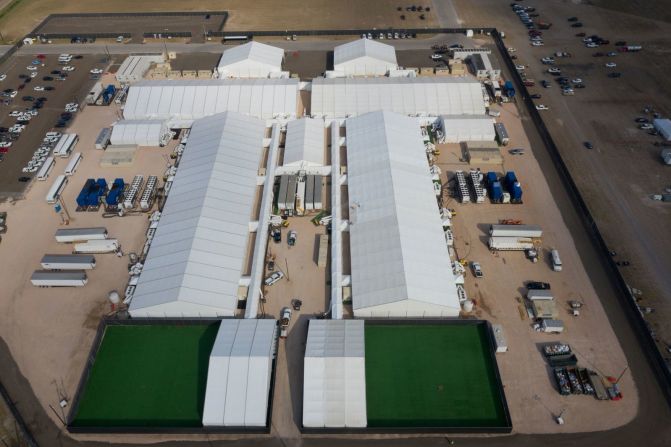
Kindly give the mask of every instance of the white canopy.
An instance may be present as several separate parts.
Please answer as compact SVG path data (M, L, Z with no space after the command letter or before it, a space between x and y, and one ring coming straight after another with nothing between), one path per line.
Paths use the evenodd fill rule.
M321 120L306 118L292 121L287 124L287 129L283 165L286 166L323 166L324 162L325 132L324 122Z
M161 137L167 129L164 120L122 120L114 124L110 140L111 144L118 145L159 146Z
M450 115L442 117L444 134L446 143L455 143L471 141L493 141L496 137L493 119L486 115Z
M334 71L339 72L343 72L349 76L367 76L374 75L383 76L390 70L398 68L395 50L393 46L367 39L360 39L355 41L337 46L334 50Z
M175 80L141 81L130 87L123 113L125 119L151 119L192 121L207 116L227 111L232 111L264 119L296 117L298 89L298 79L259 79L240 80Z
M420 130L415 119L392 113L379 111L346 120L349 200L350 210L350 244L353 308L355 317L435 317L458 316L460 310L454 278L450 273L452 268Z
M364 320L310 320L304 362L303 423L304 427L367 427L366 405L365 358Z
M218 65L217 70L220 77L251 78L266 78L272 73L277 72L281 72L281 66L284 55L284 50L280 48L275 47L258 42L249 42L249 43L228 49L224 51Z
M204 426L263 427L267 425L268 402L272 372L272 365L275 354L276 340L276 321L267 319L223 319L221 323L209 360L207 383L202 422Z
M256 178L263 146L264 126L260 120L229 112L197 120L194 124L161 217L129 309L132 316L151 317L200 317L233 316L237 307L237 292L249 237L249 222L252 211L256 189Z
M485 110L481 83L464 78L446 77L436 77L396 78L378 77L376 78L315 78L312 83L311 110L312 117L345 118L378 110L391 111L405 115L422 116L433 116L463 114L483 115Z

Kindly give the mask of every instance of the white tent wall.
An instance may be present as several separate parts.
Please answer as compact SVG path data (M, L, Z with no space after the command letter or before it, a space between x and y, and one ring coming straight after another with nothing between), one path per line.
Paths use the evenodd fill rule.
M311 116L316 118L341 119L379 110L394 112L405 115L419 116L462 115L482 115L486 112L480 82L463 78L443 77L393 78L378 77L376 78L315 78L312 83L311 106Z
M132 144L142 146L159 146L161 137L167 130L165 122L161 120L122 120L114 124L110 140L111 144L116 145L127 145Z
M323 166L324 162L325 138L325 129L323 120L306 118L290 121L287 125L287 129L283 162L283 166L297 166L302 167Z
M304 362L303 425L307 427L365 427L367 423L366 410L364 321L360 320L311 320L308 329L308 337Z
M493 141L496 137L493 118L483 115L475 115L471 116L463 115L458 115L454 116L442 116L442 124L445 137L445 143L456 143L470 141Z
M202 421L204 426L253 427L263 427L268 424L267 416L273 360L275 353L277 325L275 320L222 320L221 325L210 356L205 400Z
M390 71L398 68L395 50L393 46L366 39L360 39L355 41L337 46L334 50L334 71L343 73L347 76L382 76L386 74Z
M154 237L129 309L132 316L153 317L204 317L233 316L237 307L237 292L249 236L249 222L254 204L258 167L263 147L264 125L260 120L230 112L198 120L194 124Z
M392 113L379 111L346 120L350 215L350 243L353 310L356 317L369 315L374 311L388 317L427 316L458 316L460 309L454 279L444 273L451 271L451 265L424 147L419 127L415 119Z
M236 112L266 120L279 119L290 119L296 117L299 80L295 79L219 79L217 80L175 80L141 81L130 87L123 113L125 119L137 119L166 120L188 126L190 121L228 111Z
M281 72L284 53L283 49L258 42L250 42L239 46L228 49L224 51L217 67L217 71L220 78L228 77L239 78L268 78L271 74Z

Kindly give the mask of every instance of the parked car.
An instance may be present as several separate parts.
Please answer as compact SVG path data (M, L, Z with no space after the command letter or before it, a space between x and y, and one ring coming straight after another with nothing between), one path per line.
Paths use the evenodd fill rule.
M276 244L281 242L281 230L278 228L273 228L271 231L271 236Z
M649 130L654 129L654 126L652 124L648 123L644 123L639 125L639 128L643 130Z
M614 68L618 65L617 64L613 62L609 62L605 64L605 67L608 68Z
M284 276L283 272L279 271L275 271L277 272L274 272L269 276L265 278L264 283L266 286L270 286L274 284L284 277Z
M576 28L584 27L582 26L584 25L580 22L576 22L571 24L571 27Z
M586 148L591 150L592 148L593 150L593 144L591 142L587 141L586 140L583 144L585 147Z
M524 149L520 148L516 148L514 149L510 149L509 152L512 155L524 155L525 151Z
M622 74L619 72L613 72L606 75L610 78L617 78L621 77Z
M296 242L297 237L297 233L295 230L291 230L288 235L287 241L289 246L294 246Z
M538 104L540 105L536 105L536 109L539 111L549 110L549 107L543 104Z
M471 262L471 267L473 274L476 278L481 278L484 276L480 265L479 262Z
M643 117L639 117L635 119L635 122L640 123L649 123L649 119Z
M533 99L541 99L541 94L534 94L530 95L530 98Z
M550 290L551 288L550 284L548 283L537 281L530 281L526 283L526 288L529 290Z

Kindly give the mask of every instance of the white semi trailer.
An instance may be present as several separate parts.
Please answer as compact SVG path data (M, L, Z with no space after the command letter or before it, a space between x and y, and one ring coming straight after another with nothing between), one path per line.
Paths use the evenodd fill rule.
M102 227L91 227L89 228L78 228L58 229L55 234L56 241L60 243L69 243L94 240L106 240L108 235L106 228Z
M43 256L41 263L42 268L46 270L89 270L95 268L96 264L95 257L89 254L70 254L60 255L48 254Z
M535 248L534 246L532 238L526 237L518 237L507 236L503 237L489 237L489 246L490 250L505 251L522 251Z
M31 282L34 286L45 287L80 287L86 285L88 280L85 271L74 271L64 272L39 270L34 272L31 278Z
M110 253L115 252L119 249L119 245L118 240L114 239L109 239L105 240L91 240L87 242L74 244L74 248L73 253Z
M490 236L495 237L511 237L540 238L542 235L542 230L540 226L536 225L515 225L495 224L490 226Z

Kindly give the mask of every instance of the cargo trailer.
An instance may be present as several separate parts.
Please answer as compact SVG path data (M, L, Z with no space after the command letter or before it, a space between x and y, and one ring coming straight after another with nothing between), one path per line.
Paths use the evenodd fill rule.
M82 159L82 155L79 151L73 155L73 156L66 167L64 173L66 176L70 176L74 174L76 170Z
M95 258L93 255L85 254L67 254L63 255L45 254L41 261L41 267L46 270L89 270L95 268L96 264Z
M106 228L102 227L90 227L88 228L78 228L58 229L55 234L56 241L60 243L69 243L96 240L106 240L108 235Z
M86 285L88 280L85 271L78 271L62 272L54 271L36 270L31 277L31 282L34 286L45 287L78 287Z
M318 211L323 209L322 197L323 185L323 176L319 175L315 175L314 180L314 198L313 202L314 210Z
M65 175L59 175L54 182L47 195L46 198L47 203L51 204L55 204L59 200L60 196L64 189L67 184L68 180Z
M326 267L327 263L328 250L329 240L329 236L325 234L319 235L319 243L317 263L318 267Z
M112 132L112 128L106 127L101 130L96 139L95 144L96 149L104 150L109 145Z
M493 237L507 236L512 237L541 238L542 234L542 230L540 226L536 225L516 225L494 224L490 228L489 234Z
M534 248L533 240L531 238L510 236L501 236L497 237L490 237L488 243L490 250L497 251L522 251Z
M554 298L552 290L542 289L532 289L527 291L527 299L532 301L537 300L553 300Z
M58 142L54 148L53 152L54 156L57 156L61 158L68 158L77 143L79 138L77 134L63 134Z
M116 252L119 248L119 242L115 239L108 239L104 240L89 240L88 242L80 243L75 243L73 253L109 253Z
M42 181L46 180L53 169L55 163L54 156L49 156L51 157L47 157L37 174L37 180Z

